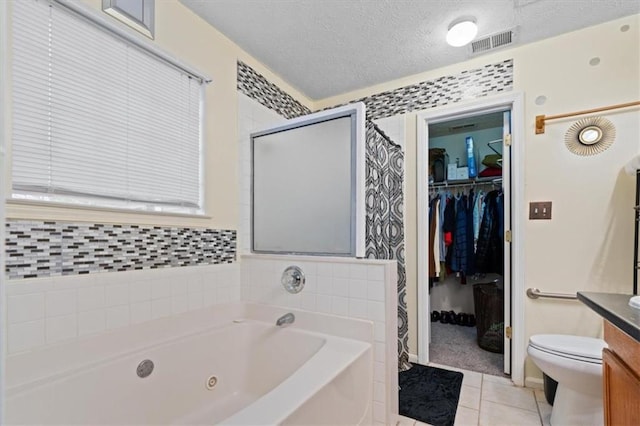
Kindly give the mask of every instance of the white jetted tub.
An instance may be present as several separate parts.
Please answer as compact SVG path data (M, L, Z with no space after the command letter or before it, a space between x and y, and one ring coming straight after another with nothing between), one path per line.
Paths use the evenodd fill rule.
M273 316L273 323L250 318L218 320L215 326L194 334L179 337L95 362L7 388L6 424L107 424L111 425L152 424L221 424L236 425L303 424L365 424L370 418L373 369L371 343L364 341L304 330L294 326L276 327L276 317L268 313L271 308L256 308L265 316ZM26 369L30 360L22 360L20 368ZM138 368L145 359L153 363L152 372L148 361ZM314 314L300 313L303 318Z

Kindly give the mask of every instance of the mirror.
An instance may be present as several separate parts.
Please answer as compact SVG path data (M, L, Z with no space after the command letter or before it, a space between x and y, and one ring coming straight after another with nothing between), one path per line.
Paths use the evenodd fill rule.
M601 128L591 125L593 126L588 126L582 129L579 133L578 138L581 143L587 145L592 145L596 143L601 140L603 134Z
M589 156L599 154L609 148L614 142L616 133L614 123L603 117L588 117L580 120L572 124L565 134L565 144L568 150L574 154L581 156Z

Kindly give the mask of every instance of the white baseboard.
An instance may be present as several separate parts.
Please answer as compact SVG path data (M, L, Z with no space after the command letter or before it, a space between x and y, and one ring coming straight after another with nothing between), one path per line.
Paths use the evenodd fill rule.
M409 362L414 363L418 363L418 356L414 354L409 353Z
M543 389L543 379L535 377L526 377L525 380L525 387L535 389Z

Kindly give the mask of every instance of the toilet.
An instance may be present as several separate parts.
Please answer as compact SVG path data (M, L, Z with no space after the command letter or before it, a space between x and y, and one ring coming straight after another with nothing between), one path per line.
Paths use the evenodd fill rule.
M531 335L528 347L528 353L532 360L544 373L558 382L555 398L550 421L552 426L573 425L604 425L602 381L602 349L608 347L603 340L594 338L568 335L549 334Z

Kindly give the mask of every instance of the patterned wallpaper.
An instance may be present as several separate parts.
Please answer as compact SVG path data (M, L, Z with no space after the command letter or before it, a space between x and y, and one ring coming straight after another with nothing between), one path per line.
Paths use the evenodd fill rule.
M113 271L121 271L212 264L233 263L236 258L236 231L193 228L103 224L39 221L8 220L6 224L6 270L10 279L43 277Z

